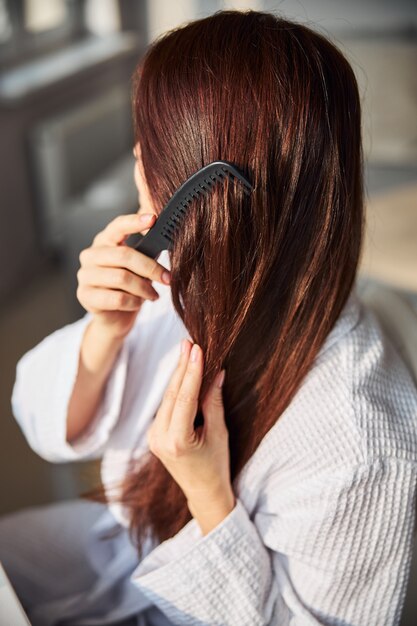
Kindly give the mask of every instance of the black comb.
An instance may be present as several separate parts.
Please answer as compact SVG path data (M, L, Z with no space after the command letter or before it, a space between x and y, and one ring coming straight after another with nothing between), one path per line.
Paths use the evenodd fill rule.
M253 188L250 182L229 162L218 160L203 167L189 177L174 193L159 215L154 225L146 235L142 236L138 244L134 245L135 249L154 259L158 256L162 250L171 249L175 231L186 214L194 198L198 198L200 194L209 195L219 181L222 185L228 177L242 182L245 194L250 195Z

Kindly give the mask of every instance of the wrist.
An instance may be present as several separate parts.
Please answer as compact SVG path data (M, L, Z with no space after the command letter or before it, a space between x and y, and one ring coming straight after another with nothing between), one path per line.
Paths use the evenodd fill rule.
M107 333L103 328L99 327L93 319L87 326L83 337L80 352L80 364L79 369L83 369L84 377L88 380L88 384L95 388L101 388L103 380L106 378L116 357L120 350L124 340L123 338L115 338Z
M107 345L111 345L116 347L121 345L126 337L130 331L130 328L122 331L118 330L114 327L112 329L111 325L101 321L97 317L93 317L89 324L88 328L90 333L96 338L102 341L106 342Z
M188 507L193 517L199 525L203 535L207 534L227 517L236 506L236 498L232 491L231 491L215 499L208 496L204 501L200 501L198 502L189 500L187 501Z

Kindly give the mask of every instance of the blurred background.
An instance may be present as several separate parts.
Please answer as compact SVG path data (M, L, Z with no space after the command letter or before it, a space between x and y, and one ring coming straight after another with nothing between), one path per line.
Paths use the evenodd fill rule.
M303 22L331 38L349 58L359 82L363 108L363 133L366 161L367 241L360 271L417 297L417 3L411 0L338 0L303 0L229 2L213 0L0 0L0 380L0 514L24 506L77 496L90 480L92 469L89 464L48 464L30 450L13 418L9 404L18 359L51 332L84 314L75 297L79 252L90 245L94 235L119 213L129 213L137 211L137 195L133 180L133 137L130 108L130 78L134 68L149 43L163 31L182 23L227 8L267 10Z

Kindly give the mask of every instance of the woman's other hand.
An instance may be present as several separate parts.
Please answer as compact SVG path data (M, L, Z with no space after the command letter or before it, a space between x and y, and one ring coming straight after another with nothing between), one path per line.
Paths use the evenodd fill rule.
M181 488L187 499L190 511L197 520L205 535L231 512L236 504L230 478L230 466L228 436L228 431L225 423L221 384L224 378L224 369L218 374L202 402L201 407L205 423L194 430L194 422L198 407L198 400L204 367L202 349L196 344L192 345L189 340L183 340L181 353L178 365L165 392L162 402L154 420L147 433L147 439L151 452L157 456Z
M106 333L116 338L124 337L130 330L145 299L156 300L159 296L157 292L151 285L151 281L155 280L163 284L169 284L169 271L153 259L124 244L130 234L139 233L145 234L155 222L156 214L140 213L121 215L113 220L100 232L96 235L91 246L82 251L79 258L81 266L77 273L78 284L77 297L82 306L94 315L93 319L97 325L104 328Z

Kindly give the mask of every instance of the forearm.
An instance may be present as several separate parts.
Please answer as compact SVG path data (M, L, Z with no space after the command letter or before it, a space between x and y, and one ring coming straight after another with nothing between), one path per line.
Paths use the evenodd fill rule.
M68 406L67 425L67 441L70 442L79 436L91 422L100 404L107 380L124 341L124 337L112 338L92 320L86 329L81 346L77 376Z

